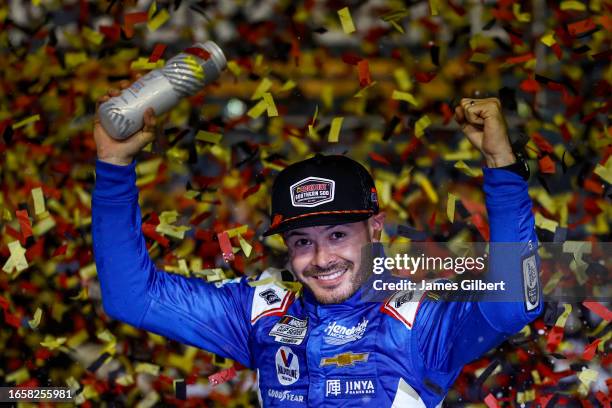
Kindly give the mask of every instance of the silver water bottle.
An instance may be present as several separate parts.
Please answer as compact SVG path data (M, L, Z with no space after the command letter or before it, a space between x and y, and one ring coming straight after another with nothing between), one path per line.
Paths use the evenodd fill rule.
M202 44L198 43L191 46L192 50L202 49L206 52L184 52L170 59L163 68L151 71L136 81L128 88L124 89L120 95L111 98L99 106L99 115L101 124L110 136L119 140L127 138L142 128L144 111L151 106L157 115L161 115L177 105L182 98L196 94L206 85L218 78L222 70L226 68L227 61L221 49L213 41L208 41Z

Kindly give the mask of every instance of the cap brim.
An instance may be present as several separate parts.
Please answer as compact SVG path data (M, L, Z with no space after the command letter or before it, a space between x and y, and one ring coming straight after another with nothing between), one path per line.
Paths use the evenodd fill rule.
M307 227L333 225L338 225L356 222L365 220L375 214L373 211L372 212L355 214L344 214L340 215L334 214L315 214L284 222L282 222L274 228L270 228L262 234L263 236L267 236L295 229Z

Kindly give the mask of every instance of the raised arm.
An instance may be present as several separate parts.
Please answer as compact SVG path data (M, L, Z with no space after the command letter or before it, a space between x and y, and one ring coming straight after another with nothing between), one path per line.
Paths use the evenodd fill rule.
M250 366L250 354L248 346L250 323L248 313L252 299L252 289L244 279L232 281L218 287L196 278L188 278L158 270L149 257L141 227L141 213L138 201L134 155L153 138L154 116L150 111L145 117L145 129L125 142L118 142L111 139L97 121L94 132L98 153L96 164L96 183L92 199L92 220L94 253L101 289L104 309L111 317L181 342L195 346L237 361L246 366Z
M417 334L414 346L420 353L425 368L445 372L458 372L463 365L475 359L516 332L539 315L542 310L541 290L538 273L539 262L531 199L528 194L527 183L521 176L512 171L502 168L516 161L510 147L503 119L498 101L480 101L472 105L469 100L463 100L461 110L455 114L466 135L484 154L488 167L484 169L484 191L490 226L491 250L487 280L493 282L504 281L506 285L504 292L489 293L485 299L477 302L455 301L445 302L425 298L418 312L415 328Z

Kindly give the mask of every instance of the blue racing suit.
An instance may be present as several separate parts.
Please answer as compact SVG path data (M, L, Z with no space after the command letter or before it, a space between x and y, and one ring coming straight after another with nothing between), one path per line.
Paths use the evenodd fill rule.
M92 203L94 252L104 308L108 315L132 325L234 360L258 372L259 396L263 406L302 407L438 407L464 365L496 346L540 314L542 306L538 276L526 272L525 262L537 262L537 241L526 182L517 174L501 169L484 169L484 187L492 241L526 243L520 253L512 257L491 256L489 281L499 280L502 268L495 268L495 262L501 263L518 277L509 281L520 294L525 284L538 292L521 302L463 302L441 301L425 293L398 292L386 302L362 302L361 290L341 304L319 305L307 290L299 295L277 284L279 271L269 269L253 280L245 277L218 283L210 283L198 278L189 278L157 269L149 256L142 231L134 162L126 167L97 161L95 186Z

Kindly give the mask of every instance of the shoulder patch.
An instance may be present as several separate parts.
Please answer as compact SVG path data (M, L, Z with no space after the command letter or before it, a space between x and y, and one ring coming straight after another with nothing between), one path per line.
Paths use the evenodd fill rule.
M400 321L411 331L419 308L428 291L414 290L411 291L401 291L397 292L386 302L381 307L381 311L386 314Z
M251 324L253 325L261 318L267 316L283 316L295 298L295 293L288 290L280 286L275 282L282 280L280 270L269 268L264 271L256 280L250 283L255 288L253 296L253 300L251 310Z

